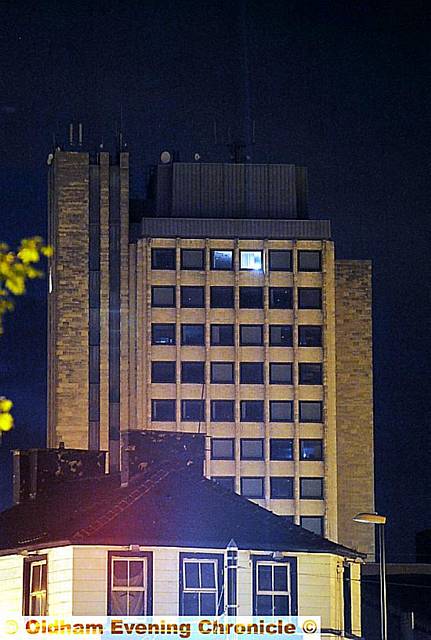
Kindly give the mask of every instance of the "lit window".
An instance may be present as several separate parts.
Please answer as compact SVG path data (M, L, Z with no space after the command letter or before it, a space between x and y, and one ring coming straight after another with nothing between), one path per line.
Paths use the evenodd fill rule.
M263 460L264 456L264 443L263 439L257 439L243 438L240 442L241 460Z
M323 499L323 478L300 478L300 497L303 499Z
M223 556L212 554L186 554L180 553L181 568L180 591L180 615L197 616L211 616L218 615L223 609L222 595L221 591L223 587Z
M264 477L241 477L241 495L248 498L264 498Z
M149 574L148 565L151 560L151 555L130 556L109 554L111 564L110 573L111 578L110 582L109 597L109 615L141 616L151 613L149 610L151 599L149 592L148 576Z
M240 268L243 270L262 270L263 266L262 261L262 251L240 251Z
M214 460L234 460L234 439L228 438L211 438L211 458Z
M24 615L31 616L44 616L48 614L47 605L47 560L46 556L41 557L37 557L25 560L24 569Z
M211 270L232 270L233 266L233 250L211 250Z

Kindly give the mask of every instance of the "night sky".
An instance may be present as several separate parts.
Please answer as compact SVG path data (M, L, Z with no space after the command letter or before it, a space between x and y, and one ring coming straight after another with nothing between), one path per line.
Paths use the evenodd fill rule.
M430 20L426 2L338 2L161 0L77 3L76 2L3 2L0 12L0 239L15 244L21 236L46 233L46 161L55 132L59 141L65 140L68 121L84 123L84 144L94 151L102 141L108 149L121 119L132 157L132 192L142 193L145 164L155 163L164 148L178 152L181 160L190 160L197 151L204 161L228 160L228 128L232 138L250 140L251 122L255 120L255 143L250 149L252 160L302 164L309 167L310 217L331 219L338 258L372 258L374 273L374 339L376 508L388 515L387 540L390 561L413 560L415 531L431 527L431 447L429 399L430 351L430 262L429 182ZM0 505L5 507L10 499L10 448L44 446L46 414L46 282L35 283L7 323L5 336L0 339L0 392L15 400L16 429L4 438L0 448ZM214 143L213 122L217 122L218 144Z

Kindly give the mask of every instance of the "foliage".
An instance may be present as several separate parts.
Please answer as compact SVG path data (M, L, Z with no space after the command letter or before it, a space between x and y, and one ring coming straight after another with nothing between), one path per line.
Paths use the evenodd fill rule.
M23 295L26 291L27 280L43 277L43 272L35 266L40 261L41 257L50 257L53 253L52 247L46 245L41 237L36 236L31 238L23 239L17 251L11 251L8 245L0 242L0 336L3 332L3 319L5 314L14 310L14 297ZM10 412L13 406L12 401L0 396L0 432L10 430L13 426L13 418Z

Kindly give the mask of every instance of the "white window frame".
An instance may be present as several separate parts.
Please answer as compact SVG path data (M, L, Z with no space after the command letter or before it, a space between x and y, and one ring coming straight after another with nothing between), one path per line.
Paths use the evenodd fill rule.
M199 596L202 594L207 593L215 594L215 606L216 610L214 615L217 615L219 605L218 572L218 562L216 559L208 558L199 558L188 557L182 559L183 584L183 588L182 590L183 594L190 593L198 593L198 598L199 616L204 615L201 611L201 600ZM186 580L186 564L197 564L199 567L199 581L201 584L201 564L211 564L214 569L214 579L215 587L187 587Z
M47 615L47 561L45 557L44 559L32 561L31 560L29 568L29 591L28 614L29 616L40 615ZM40 587L44 585L39 584L39 589L33 591L33 573L36 566L45 568L40 571L40 576L41 580L44 573L46 581L45 590ZM38 612L34 613L32 605L34 597L39 603ZM43 608L41 605L43 602Z
M266 596L271 596L272 605L271 609L272 611L271 615L274 615L274 598L279 595L288 597L288 611L285 615L290 615L292 608L292 596L291 573L291 568L290 563L280 563L261 560L256 562L256 583L255 588L256 606L257 608L257 599L259 595ZM272 589L270 590L259 590L259 567L264 565L272 567L271 574L271 584L274 588L274 567L284 567L287 571L287 591L280 591Z
M148 605L148 558L140 556L132 556L111 555L111 572L110 593L121 592L127 592L127 613L121 615L130 615L129 610L129 599L128 594L131 592L143 592L143 611L138 615L147 615ZM127 562L127 581L129 584L130 568L130 562L141 562L143 565L143 586L129 586L131 585L114 586L114 565L115 561Z

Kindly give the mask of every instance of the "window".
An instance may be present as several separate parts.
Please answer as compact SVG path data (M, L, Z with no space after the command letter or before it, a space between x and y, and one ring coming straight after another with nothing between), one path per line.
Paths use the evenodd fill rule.
M152 265L152 269L163 270L175 270L176 266L176 250L173 248L153 248L151 254Z
M234 326L231 324L223 324L219 325L215 324L211 324L211 346L234 346Z
M263 384L264 380L264 372L263 363L255 362L249 362L245 363L240 363L240 384Z
M175 345L176 338L175 337L175 324L152 324L152 344L157 345Z
M284 287L269 287L269 307L275 309L291 309L293 305L292 288Z
M321 288L307 288L298 288L298 305L300 309L321 309L322 303Z
M322 422L322 402L318 401L299 401L299 418L300 422Z
M318 439L300 439L300 460L307 461L318 461L323 460L323 444L322 440Z
M293 422L293 401L288 401L270 401L270 420L273 422Z
M241 477L241 495L248 498L264 498L264 477Z
M216 482L222 487L226 490L233 492L234 492L235 488L235 480L234 476L212 476L212 480Z
M191 362L182 362L181 367L181 383L194 383L203 384L205 380L205 363L202 361L198 361L194 362L190 361Z
M323 499L323 478L314 478L300 478L300 497L303 499Z
M318 347L322 346L322 327L318 325L299 325L299 347Z
M176 361L153 361L151 364L151 379L152 383L174 383L176 380Z
M343 626L345 635L352 635L352 594L351 583L352 579L351 574L351 563L344 563L343 572L343 616L344 624Z
M296 558L285 558L280 562L274 562L271 556L253 556L253 616L276 616L297 615L296 562Z
M196 286L181 286L181 308L204 308L204 287Z
M234 308L234 291L233 287L227 286L211 286L210 289L210 304L211 308Z
M230 384L234 383L234 364L231 362L211 362L211 383L222 384Z
M152 286L152 307L175 307L176 301L175 290L175 286Z
M180 553L180 615L197 616L212 616L220 614L224 610L223 593L223 554L196 554Z
M270 325L270 346L291 347L293 343L292 332L292 325Z
M316 385L322 385L322 363L299 363L299 384Z
M245 438L240 441L241 460L264 460L264 443L263 439L251 439Z
M292 251L288 250L269 250L269 269L272 271L292 271Z
M301 516L300 521L302 527L318 535L323 536L323 517L319 516Z
M240 346L259 346L263 344L263 325L240 325Z
M182 421L187 422L199 422L205 420L205 404L203 400L181 400L181 417Z
M270 384L292 384L292 363L270 363Z
M293 460L293 439L270 439L270 460Z
M115 615L135 616L142 615L151 615L151 554L146 552L132 557L127 552L109 553L109 592L108 615Z
M263 270L262 251L240 251L240 270Z
M233 250L211 250L211 270L233 270Z
M240 308L263 308L263 287L240 287L239 291L240 295Z
M311 271L321 271L321 251L305 250L298 250L298 270L310 272Z
M234 460L234 439L228 438L211 438L211 458L214 460Z
M25 558L24 563L24 600L23 605L24 615L29 616L44 616L48 614L47 603L47 556L35 556L32 558Z
M204 249L181 249L181 268L184 270L202 270L205 268L204 259L205 253Z
M185 346L203 346L205 343L204 330L205 328L203 324L181 324L181 344Z
M293 498L293 477L270 477L271 498L276 499L289 499Z
M211 403L211 420L214 422L234 422L234 400L212 400Z
M259 422L263 421L264 417L264 405L263 401L257 400L245 400L240 402L241 414L241 422Z
M176 401L168 399L152 399L152 421L175 421L176 417L175 415L176 411Z

